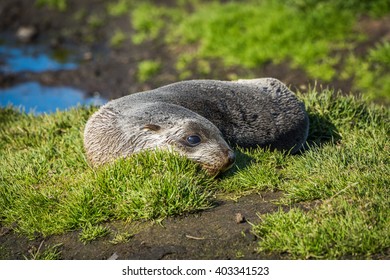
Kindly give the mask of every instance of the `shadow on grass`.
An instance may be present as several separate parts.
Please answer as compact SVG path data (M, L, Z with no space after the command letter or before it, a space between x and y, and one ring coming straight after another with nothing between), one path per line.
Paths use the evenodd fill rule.
M236 156L236 160L234 165L228 170L218 175L217 178L223 179L229 177L234 176L237 171L247 168L249 166L254 162L255 158L249 155L242 152L238 149L234 149L235 154Z
M308 113L310 122L309 133L305 147L295 154L303 154L312 147L321 147L329 143L333 143L334 144L341 140L342 138L337 129L335 125L327 118L318 114ZM223 173L218 175L217 178L227 178L235 175L238 171L246 168L256 161L254 157L240 151L240 149L235 149L236 159L235 165L230 169Z
M328 143L337 143L342 138L338 131L336 127L330 120L325 117L318 114L309 113L310 126L309 131L309 136L308 134L306 149L313 147L321 147Z
M2 126L10 123L13 122L17 121L19 116L22 111L17 111L17 109L9 106L2 108L0 108L0 123Z

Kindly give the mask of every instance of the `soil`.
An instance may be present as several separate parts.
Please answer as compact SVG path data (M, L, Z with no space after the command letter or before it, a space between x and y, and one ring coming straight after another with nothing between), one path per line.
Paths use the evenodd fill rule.
M271 202L281 197L281 192L267 192L260 194L254 194L241 198L237 202L231 201L221 202L216 208L194 214L166 219L161 224L157 223L143 222L135 224L129 224L123 221L107 223L112 233L119 232L135 232L128 242L115 245L109 242L114 238L113 234L85 244L79 240L79 231L70 232L60 235L30 240L11 231L7 231L4 227L0 233L0 244L4 252L0 253L0 259L22 259L29 257L41 247L41 253L50 246L59 245L58 249L62 252L60 257L64 259L196 259L278 259L287 257L282 254L256 253L257 239L251 232L251 223L259 223L258 215L277 211L280 207ZM237 216L243 216L241 220L237 222Z
M19 27L34 27L35 33L26 44L45 45L54 50L67 49L76 55L81 64L74 70L37 73L0 74L0 88L27 81L37 81L45 85L56 85L73 86L81 89L91 96L97 93L108 99L120 97L128 94L153 88L178 81L179 73L174 69L175 53L157 39L140 45L134 45L127 39L120 47L111 48L108 42L114 31L119 28L127 33L133 33L129 20L129 15L117 17L107 17L105 10L106 1L101 0L69 1L69 5L65 13L46 8L37 8L32 0L1 0L0 5L0 33L3 38L15 40ZM221 201L217 207L200 213L166 219L160 223L152 223L146 222L135 225L124 222L114 222L106 224L114 232L130 231L135 233L128 242L115 245L109 242L114 237L111 235L83 245L79 240L79 232L75 231L56 236L41 237L31 240L19 235L12 230L0 225L0 259L18 259L31 258L33 253L58 244L62 259L242 259L281 259L288 258L287 254L256 253L257 237L252 234L250 223L259 223L258 214L272 213L280 208L272 202L283 195L279 192L264 192L243 197L237 201ZM268 76L277 78L294 88L304 91L315 82L309 79L301 69L290 69L288 62L275 65L270 63L256 69L248 70L235 67L226 69L217 61L213 61L212 73L205 75L194 72L190 78L205 78L227 80L233 74L239 77L250 75L260 77ZM381 39L390 37L390 18L378 19L371 19L363 17L357 28L367 33L369 39L356 48L356 52L361 54ZM136 71L138 63L147 59L159 59L162 63L162 68L152 80L143 83L137 82ZM351 81L334 80L330 85L345 92L351 91ZM96 15L105 20L100 27L93 27L87 22L91 15ZM162 0L155 3L172 5L172 1Z

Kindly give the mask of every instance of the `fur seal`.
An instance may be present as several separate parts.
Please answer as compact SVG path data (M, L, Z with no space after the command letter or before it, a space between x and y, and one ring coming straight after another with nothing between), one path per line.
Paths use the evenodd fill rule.
M285 150L295 153L304 145L308 134L309 122L304 105L282 82L273 78L230 81L206 80L191 80L174 83L152 90L136 93L110 101L91 116L86 125L84 133L84 146L89 161L95 166L107 163L119 157L127 157L142 150L155 148L173 150L198 163L211 174L217 174L231 167L235 159L235 155L229 144L244 147L268 147L272 149Z

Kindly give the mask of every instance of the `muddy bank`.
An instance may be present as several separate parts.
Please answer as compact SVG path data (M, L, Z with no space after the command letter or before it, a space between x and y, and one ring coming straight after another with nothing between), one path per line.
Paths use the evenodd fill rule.
M258 238L251 233L251 223L259 222L258 214L272 213L280 208L272 202L281 197L281 192L266 192L260 195L255 194L244 197L235 202L231 201L221 201L217 207L200 213L187 215L182 217L170 218L158 223L153 224L149 222L143 223L130 224L123 222L106 223L112 232L109 236L84 244L79 240L78 231L33 240L29 240L3 227L0 232L0 259L18 259L31 258L40 246L40 252L44 252L48 248L57 244L60 252L59 258L64 259L190 259L280 259L288 256L272 254L256 253ZM133 233L128 242L116 244L111 243L115 232L129 232Z
M0 88L25 81L35 80L45 85L62 85L73 86L83 90L90 95L97 92L107 99L115 98L132 93L153 88L178 81L180 74L175 68L176 56L165 44L157 39L136 46L129 39L134 32L130 23L128 14L118 17L111 17L107 15L106 2L100 0L78 1L70 1L67 10L62 12L44 7L40 9L33 5L34 1L22 0L4 0L0 5L0 32L3 38L3 45L9 39L14 40L22 27L34 28L35 34L26 44L31 44L48 46L55 51L66 49L76 56L79 62L79 67L73 70L36 73L27 72L16 75L12 74L0 75ZM250 70L237 67L224 67L217 61L211 61L213 71L208 74L193 72L189 79L205 78L227 80L233 75L241 78L250 76L257 77L275 77L290 85L294 89L307 90L309 84L313 85L316 81L309 79L303 70L291 68L288 62L284 62L277 65L269 63ZM390 18L379 20L363 18L357 28L367 34L368 39L356 48L356 52L360 54L364 53L379 40L390 35L388 25ZM145 82L137 81L137 65L144 60L161 60L161 69L153 78ZM336 78L329 83L324 83L318 79L317 83L327 85L347 92L351 92L351 80L340 80ZM127 39L119 46L111 47L109 41L115 29L122 29L127 35ZM91 17L99 17L102 21L94 26L91 22ZM161 5L172 1L154 1Z
M65 50L77 58L79 65L76 69L61 71L46 71L38 73L28 72L16 74L0 74L0 88L26 81L37 81L45 85L56 86L61 85L72 86L85 91L88 96L98 93L108 100L132 93L153 88L178 81L180 74L175 67L176 55L162 40L157 39L138 45L133 44L130 39L134 32L127 13L123 16L113 17L107 14L107 2L100 0L77 1L71 0L66 11L61 12L45 7L38 8L29 0L5 0L0 3L0 33L2 37L1 43L5 44L9 41L15 41L23 45L41 45L48 46L53 52L60 52ZM308 89L309 85L320 84L348 93L352 91L352 81L335 78L329 82L310 79L303 70L290 67L288 61L276 65L270 62L252 69L245 69L238 67L225 67L217 61L210 61L213 70L207 74L194 71L188 79L198 79L202 78L228 80L233 76L241 78L250 76L255 77L275 77L294 88L304 92ZM364 55L370 47L374 46L378 41L390 39L390 32L389 28L390 18L374 19L362 17L355 29L365 34L368 38L357 45L352 51L358 55ZM161 61L161 68L153 78L141 83L137 78L137 70L139 63L145 60L156 60ZM126 38L122 44L114 47L109 43L114 31L119 29L126 33ZM33 28L34 32L30 39L24 42L16 37L22 28ZM172 5L172 1L162 0L154 2L158 5Z

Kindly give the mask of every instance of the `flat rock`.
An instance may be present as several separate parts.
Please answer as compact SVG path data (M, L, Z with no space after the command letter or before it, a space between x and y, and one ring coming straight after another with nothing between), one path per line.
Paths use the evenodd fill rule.
M16 36L18 39L20 41L24 43L28 43L34 40L38 34L38 31L36 27L32 26L22 26L18 28L16 32Z

